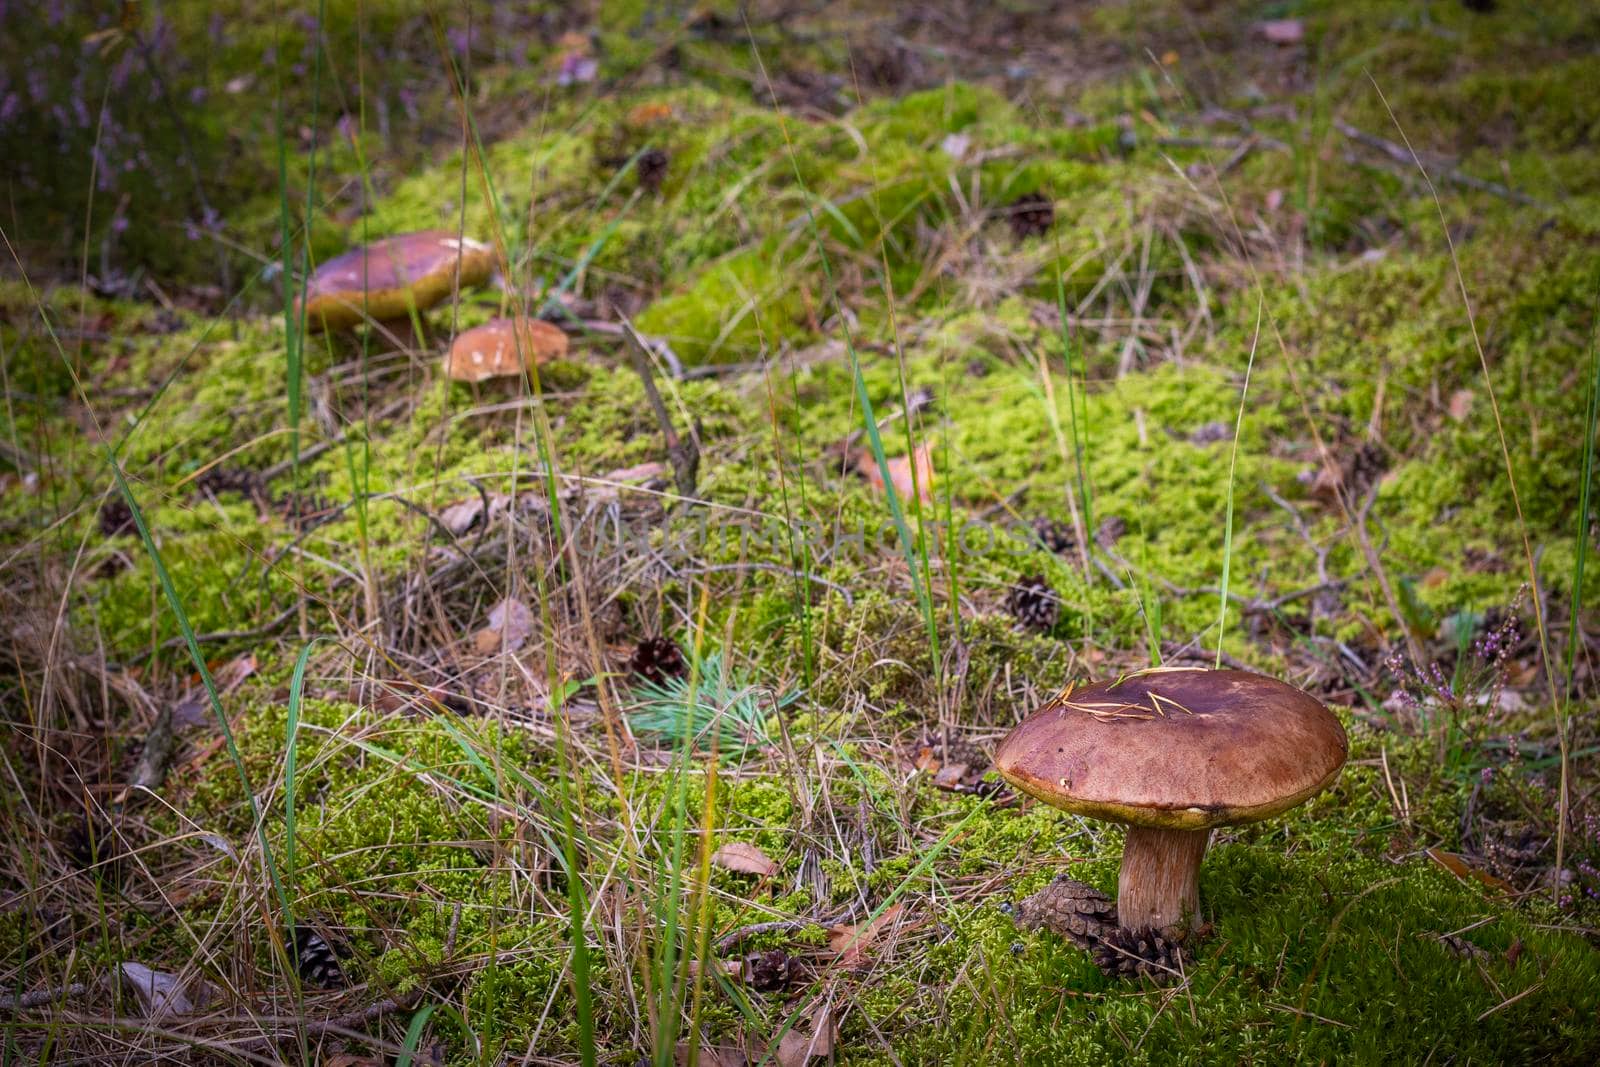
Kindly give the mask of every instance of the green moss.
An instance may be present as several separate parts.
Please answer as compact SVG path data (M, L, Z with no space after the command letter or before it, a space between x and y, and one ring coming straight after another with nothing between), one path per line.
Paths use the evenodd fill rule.
M1089 46L1142 34L1182 52L1167 77L1118 71L1065 90L1081 122L956 81L816 123L752 102L730 45L628 1L601 5L598 48L608 79L661 52L723 70L699 87L549 90L533 72L475 70L476 100L511 85L552 99L536 121L488 137L485 187L471 152L401 167L369 131L372 201L352 216L330 198L313 225L313 259L385 232L444 225L505 239L517 288L643 300L636 322L692 364L787 353L765 374L660 381L675 419L693 420L703 451L697 502L625 516L652 554L584 541L606 498L584 495L565 516L604 586L590 592L628 619L603 652L619 666L638 630L697 631L755 681L807 691L781 714L783 753L752 753L718 770L714 841L752 843L780 867L770 879L711 869L713 932L899 896L909 920L864 973L820 980L849 994L844 1058L924 1063L1592 1060L1600 962L1544 902L1491 899L1412 853L1454 845L1486 751L1466 733L1450 749L1350 721L1353 761L1337 786L1286 818L1217 837L1201 889L1216 924L1176 997L1113 985L1054 935L1021 933L999 907L1065 870L1108 891L1115 883L1121 832L1049 811L942 793L899 763L907 744L937 724L991 743L1036 693L1155 652L1148 638L1214 647L1227 501L1233 500L1232 592L1267 600L1308 586L1321 548L1341 599L1313 628L1305 599L1229 621L1222 647L1255 663L1295 662L1302 642L1398 633L1345 519L1300 480L1318 458L1307 416L1338 459L1371 439L1389 462L1368 519L1387 575L1424 616L1507 603L1525 576L1490 387L1546 592L1565 597L1574 558L1582 377L1594 333L1594 97L1581 77L1597 28L1579 3L1550 4L1536 18L1318 1L1281 12L1103 5L1081 24ZM307 439L346 438L304 465L301 488L336 513L327 525L295 530L276 479L267 506L187 481L207 464L261 471L287 456L285 344L275 317L176 317L63 289L40 294L65 360L24 287L2 283L0 308L7 381L5 533L20 555L50 545L94 576L70 590L69 619L159 692L187 664L160 646L177 634L142 548L128 533L101 536L93 510L109 479L100 445L129 433L121 459L196 629L225 632L263 625L308 592L312 633L346 630L361 584L388 598L433 561L436 535L423 515L474 492L528 492L546 453L570 481L664 458L640 380L608 336L574 334L571 360L542 371L543 398L441 384L425 364L374 361L360 390L353 342L320 337L308 350ZM436 989L459 974L471 1038L435 1018L458 1059L576 1052L578 1026L564 976L570 954L558 763L537 684L522 723L344 704L346 662L315 666L298 747L295 906L352 930L354 972L384 990ZM694 866L705 768L675 768L642 737L616 783L600 755L573 777L579 872L591 893L600 1040L619 1056L638 1035L643 973ZM1305 18L1317 88L1256 122L1263 141L1229 174L1226 221L1197 168L1215 153L1151 140L1190 136L1189 85L1211 100L1192 42L1253 71L1264 51L1248 29L1264 13ZM860 376L892 458L913 444L894 414L919 386L934 392L914 431L934 457L934 502L907 519L926 542L942 658L937 662L885 502L833 448L863 428L855 375L834 317L851 318ZM439 584L421 638L359 667L376 678L492 671L544 680L542 632L510 663L483 664L462 641L508 580L548 559L520 542L514 559L489 558ZM226 702L275 855L283 855L284 688L301 638L208 642L206 654L256 653L261 672ZM1443 187L1447 246L1431 196L1407 174L1348 160L1333 116L1390 136L1369 68L1421 146L1459 154L1462 169L1561 202L1553 213ZM232 763L216 754L168 785L175 809L238 845L253 832ZM1090 574L1023 535L1029 521L1084 510L1127 526ZM794 1001L708 987L701 1018L716 1037L775 1026ZM1024 633L1002 609L1006 588L1024 574L1044 574L1064 603L1051 633ZM1051 196L1058 218L1049 235L1015 240L994 210L1034 191ZM827 964L826 933L815 927L752 937L741 950L808 953L803 976ZM141 949L192 953L180 925L133 918ZM241 234L275 232L278 197L241 198ZM646 146L671 157L659 192L620 169ZM805 41L773 60L807 70L841 70L828 45ZM211 929L228 890L210 888L182 904L189 929ZM584 690L571 719L581 753L605 749ZM350 180L355 149L342 143L317 161L322 182ZM1460 961L1433 938L1489 918L1466 935L1489 955ZM450 317L465 327L500 311L500 294L478 292ZM1269 257L1240 261L1234 219L1252 248L1299 257L1287 277ZM110 962L120 946L79 937L80 956ZM1069 353L1054 322L1058 272L1068 307ZM1474 803L1510 804L1522 795L1496 781ZM192 829L163 812L151 824L174 837ZM277 966L261 938L248 945L265 973ZM291 187L311 173L291 152ZM1138 317L1131 363L1120 342ZM535 441L534 403L552 434Z
M1523 1054L1533 1047L1564 1060L1594 1047L1594 1036L1566 992L1600 983L1594 952L1573 939L1540 933L1518 918L1467 936L1489 952L1489 978L1447 951L1434 937L1472 923L1481 913L1481 897L1447 875L1415 862L1399 869L1333 850L1299 851L1292 860L1258 844L1213 848L1202 878L1202 894L1215 915L1216 930L1188 965L1188 1000L1168 1005L1163 998L1120 995L1095 971L1087 956L1049 933L1023 934L992 907L956 908L944 918L956 938L930 958L951 976L958 967L971 976L934 999L941 974L929 975L921 988L885 988L863 1007L874 1014L891 1012L891 998L916 997L911 1014L937 1008L943 1024L914 1030L898 1053L917 1062L942 1062L979 1055L1019 1061L1048 1057L1054 1062L1099 1063L1110 1053L1133 1062L1224 1062L1303 1055L1363 1063L1427 1057L1429 1051L1490 1059ZM1514 990L1549 1002L1496 1019L1515 1004L1480 1019ZM1541 958L1539 968L1508 964L1503 955L1514 939ZM1374 968L1371 957L1375 941L1386 944L1390 968ZM1559 972L1564 992L1554 995L1544 980Z
M804 307L783 268L771 260L775 247L739 253L712 264L683 293L656 302L638 317L639 328L667 339L683 359L690 363L731 362L760 351L773 338L791 336Z

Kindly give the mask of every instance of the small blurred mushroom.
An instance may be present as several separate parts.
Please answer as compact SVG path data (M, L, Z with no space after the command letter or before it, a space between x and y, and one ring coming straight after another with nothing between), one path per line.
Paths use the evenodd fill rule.
M1118 886L1117 917L1122 929L1174 933L1199 923L1198 875L1213 827L1268 819L1304 802L1334 783L1347 756L1347 738L1339 720L1314 697L1281 681L1245 671L1186 668L1157 668L1067 691L1029 716L1004 739L994 759L998 770L1015 787L1048 804L1073 813L1128 826Z
M385 238L347 252L319 266L307 283L302 303L308 330L343 330L369 320L381 324L393 323L398 336L410 335L409 317L413 308L420 314L462 290L487 283L497 264L492 246L445 231L421 231Z
M496 319L461 333L453 342L446 356L445 367L447 376L454 381L478 382L497 377L519 376L531 367L564 358L568 349L568 338L559 328L542 320L519 317Z

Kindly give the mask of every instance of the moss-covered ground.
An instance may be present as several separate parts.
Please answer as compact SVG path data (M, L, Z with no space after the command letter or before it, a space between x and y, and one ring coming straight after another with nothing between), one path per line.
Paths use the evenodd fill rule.
M324 57L273 90L229 65L270 64L273 23L240 13L240 43L204 75L258 110L236 122L224 222L231 292L209 290L213 245L118 251L149 286L86 285L78 254L22 242L0 278L0 546L5 614L0 879L0 1062L388 1062L399 1054L454 1063L806 1063L806 1052L848 1063L1594 1063L1600 1056L1600 742L1596 718L1594 513L1581 515L1600 298L1600 18L1589 4L1171 3L936 5L931 18L864 5L654 7L606 0L459 38L479 7L328 5ZM1352 758L1336 787L1285 817L1217 834L1201 878L1208 933L1169 983L1112 980L1056 933L1019 928L1011 905L1063 872L1112 892L1121 831L1025 801L982 775L1003 732L1064 684L1152 664L1228 662L1284 677L1326 699L1349 730ZM501 281L427 314L430 339L394 352L367 333L301 336L283 314L284 219L311 261L392 232L458 228L505 251ZM523 383L450 384L439 369L449 334L511 309L539 311L569 330L571 353ZM638 642L660 635L686 652L696 696L726 714L715 739L629 669ZM154 1020L101 978L129 960L210 984L207 1005ZM693 491L680 492L625 320L652 344L650 383L700 459ZM285 910L339 944L346 982L316 990L293 961ZM1011 589L1028 575L1049 583L1056 620L1034 629L1013 618ZM407 97L355 57L382 54L422 80ZM175 739L162 776L133 785L168 716ZM886 494L873 447L921 480ZM733 842L759 849L758 874L710 854ZM179 50L204 48L205 27L172 15ZM275 99L293 128L278 186ZM285 56L317 37L305 21L283 25ZM415 72L453 56L463 79ZM1068 531L1052 552L1033 524Z

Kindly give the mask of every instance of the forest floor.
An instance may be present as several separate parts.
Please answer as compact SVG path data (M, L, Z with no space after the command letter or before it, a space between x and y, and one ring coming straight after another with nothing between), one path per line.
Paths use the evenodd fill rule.
M537 17L406 6L347 51L332 47L276 97L286 118L269 139L275 90L218 52L213 124L251 144L211 189L227 210L140 270L134 200L97 206L111 228L63 241L11 213L0 287L0 596L7 667L0 671L0 1062L884 1063L1600 1062L1600 578L1588 492L1600 350L1600 17L1588 3L1126 3L770 6L571 5ZM1065 686L1159 664L1243 666L1291 681L1332 706L1350 735L1350 762L1333 788L1278 819L1217 832L1200 880L1208 931L1164 980L1111 978L1058 933L1018 925L1017 903L1063 873L1113 893L1123 832L1014 794L988 766L1006 730ZM396 347L374 330L303 334L284 303L303 268L371 239L416 229L454 230L497 246L502 277L427 315L427 338ZM440 372L450 336L513 310L559 323L571 349L527 379L456 385ZM360 63L387 43L447 72L400 86ZM330 3L327 32L361 5Z

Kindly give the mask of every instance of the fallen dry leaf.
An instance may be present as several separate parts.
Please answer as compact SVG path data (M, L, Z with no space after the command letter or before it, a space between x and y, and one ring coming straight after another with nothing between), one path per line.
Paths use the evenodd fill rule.
M213 679L225 696L232 693L257 671L257 660L253 654L246 654L234 658L223 664L213 672Z
M971 742L958 740L947 745L939 736L925 737L905 758L916 768L927 775L933 787L947 791L985 796L996 796L1004 788L998 779L990 776L991 763L983 751Z
M839 965L848 968L854 968L865 962L867 951L878 937L897 921L904 908L903 904L896 903L887 909L875 919L860 924L832 926L829 930L829 947L838 957Z
M182 700L173 706L172 717L173 728L181 730L205 727L215 724L216 720L208 704L196 695Z
M486 497L481 495L457 501L447 506L439 514L437 522L453 535L458 536L472 531L503 516L511 505L511 498L503 494L490 494ZM525 510L531 496L519 498Z
M484 499L479 497L459 501L446 507L438 515L440 524L453 535L459 536L471 530L482 521L485 510Z
M1462 880L1474 880L1483 885L1501 892L1514 893L1515 889L1509 882L1474 866L1468 858L1460 854L1436 848L1429 848L1426 853L1434 862Z
M732 841L718 848L711 857L711 862L725 869L737 873L768 877L775 875L779 869L778 865L755 846L744 842Z
M214 998L215 990L206 981L197 978L185 983L171 973L156 970L136 962L124 962L119 965L118 972L123 982L132 990L145 1016L154 1019L169 1015L186 1015L202 1009Z
M513 598L505 598L489 612L488 626L478 632L475 637L475 646L480 655L488 655L500 651L514 651L524 645L535 629L535 617L526 605Z
M1257 28L1262 37L1272 44L1281 45L1290 45L1299 43L1305 38L1305 25L1300 19L1275 19L1259 22Z
M691 1057L691 1052L696 1051L689 1042L684 1041L677 1044L675 1048L675 1061L682 1067L687 1067L692 1058L701 1067L745 1067L747 1060L743 1052L734 1046L699 1044L696 1056Z
M647 482L655 479L669 477L671 473L670 468L664 463L657 461L650 461L635 466L614 470L602 476L600 480L608 482Z
M811 1059L828 1057L832 1054L837 1040L837 1023L827 1006L823 1006L809 1029L802 1029L799 1022L780 1038L774 1058L779 1067L804 1067Z
M929 446L925 443L916 446L910 456L891 457L886 460L890 479L898 496L903 500L908 499L920 492L920 501L925 504L931 503L934 475ZM870 451L862 451L857 458L857 469L874 489L880 493L884 491L883 473ZM915 483L912 477L915 470Z

